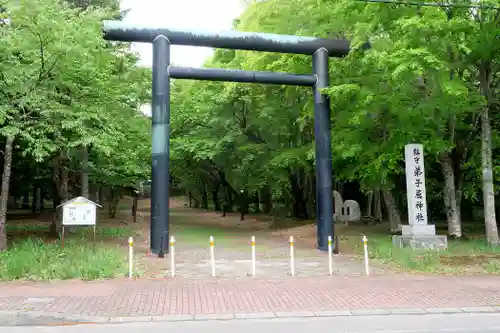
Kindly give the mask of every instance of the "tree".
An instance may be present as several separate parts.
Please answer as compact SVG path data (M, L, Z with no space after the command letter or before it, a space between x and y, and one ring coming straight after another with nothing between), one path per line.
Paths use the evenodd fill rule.
M53 177L56 190L53 196L55 204L70 197L70 176L74 169L80 167L76 152L83 147L91 147L91 151L85 150L96 160L85 163L82 180L97 161L107 161L120 166L109 179L101 178L99 182L110 182L115 186L118 171L124 179L120 185L125 186L141 177L147 177L149 170L142 162L145 153L148 149L147 131L143 132L146 118L138 114L139 107L144 102L150 81L148 70L137 68L137 57L129 52L125 44L110 44L102 40L100 28L102 19L115 14L114 9L74 8L54 0L35 1L25 0L9 2L7 6L12 25L0 29L3 54L0 62L2 105L0 111L1 133L6 139L0 208L0 249L6 249L5 226L13 141L18 140L25 148L23 153L31 156L40 162L52 159ZM52 230L56 231L55 219ZM101 172L101 177L110 176ZM123 163L126 158L131 163Z
M419 142L424 144L426 155L428 199L433 219L443 217L447 219L449 236L462 237L462 209L470 218L478 197L479 160L490 165L484 153L481 159L480 132L487 138L488 125L479 126L487 104L489 112L496 109L496 55L496 48L486 47L497 35L494 11L477 11L480 19L473 20L469 8L421 7L342 1L295 0L291 1L270 0L252 3L235 23L237 29L244 30L350 39L355 50L369 39L373 48L367 51L356 51L344 59L332 59L330 69L331 87L325 91L332 97L332 146L336 188L342 191L345 184L358 185L363 193L382 193L393 232L397 232L404 217L400 212L406 205L403 152L405 143ZM285 205L290 214L298 218L308 218L314 215L315 190L312 122L313 111L309 91L296 88L240 85L231 83L173 83L173 144L175 155L173 172L188 192L204 201L207 191L219 191L224 182L232 194L223 196L233 205L230 195L237 195L240 188L245 188L259 201L272 196L275 205ZM205 66L309 73L312 65L308 57L276 54L218 50ZM484 190L485 222L490 243L495 244L492 179L486 176ZM489 74L487 85L480 88L479 63ZM360 193L351 199L364 200ZM484 67L486 60L492 69ZM184 172L189 166L194 172ZM487 89L491 96L485 99Z

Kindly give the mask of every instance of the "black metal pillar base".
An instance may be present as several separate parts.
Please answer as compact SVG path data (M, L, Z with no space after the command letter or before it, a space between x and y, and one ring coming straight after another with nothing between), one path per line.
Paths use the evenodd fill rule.
M334 239L333 216L332 169L331 135L330 126L330 106L328 96L321 94L320 89L328 87L329 80L328 75L329 70L328 59L328 51L322 47L313 54L313 72L317 77L317 82L314 88L314 121L315 143L316 175L316 206L317 238L318 248L323 251L328 251L328 235Z
M150 248L152 254L159 254L162 252L168 252L169 226L169 163L170 107L170 79L168 71L168 67L170 64L170 42L165 36L161 35L154 39L153 44L153 70L152 93L152 173L150 239Z

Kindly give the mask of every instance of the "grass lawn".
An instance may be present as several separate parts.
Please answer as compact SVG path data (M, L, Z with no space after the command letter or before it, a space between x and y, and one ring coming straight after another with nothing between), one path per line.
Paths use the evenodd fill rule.
M422 272L442 274L496 274L500 273L500 247L490 248L483 239L462 240L458 241L452 240L448 240L448 249L439 251L414 250L407 248L397 248L393 246L391 237L386 234L372 233L367 232L369 252L371 259L386 264L400 271L407 271ZM341 252L349 252L362 255L363 251L363 245L361 241L361 236L350 236L344 238L341 242Z
M132 232L128 227L100 227L96 229L97 240L95 247L92 240L93 228L77 228L74 233L67 233L64 249L58 240L48 238L49 227L45 225L18 225L14 224L6 226L9 240L9 250L0 253L0 280L55 280L75 278L85 280L101 279L125 276L127 272L126 256L121 245Z
M250 246L251 236L256 236L258 244L262 247L263 243L259 244L259 235L262 235L262 231L245 229L235 226L221 225L217 223L220 221L229 221L230 218L208 218L202 215L198 216L194 215L185 215L177 214L175 210L171 214L172 222L170 232L170 236L175 236L176 242L179 246L186 245L191 248L208 248L210 235L214 237L216 247L231 248L237 250L247 249ZM239 218L237 218L235 223L240 223ZM199 223L206 221L206 223Z
M175 236L177 243L183 243L198 247L208 247L210 235L214 237L216 246L219 245L227 246L231 245L233 247L246 246L246 244L241 244L242 239L248 238L249 242L248 232L244 233L232 230L227 230L211 226L189 225L182 225L176 224L172 226L171 235Z
M43 237L49 230L49 225L44 225L12 224L14 225L7 224L7 234L13 238L17 238L33 236ZM114 227L116 226L96 226L96 236L107 237L128 237L133 235L133 231L130 227L124 226ZM72 238L86 238L93 235L93 228L89 227L80 227L75 229L74 233L70 234Z
M0 252L0 280L55 280L76 278L86 280L109 278L126 275L126 263L121 250L117 248L104 247L99 244L93 250L93 246L72 241L68 241L62 249L58 243L47 243L40 239L34 238L29 238L18 243L13 243L8 251Z

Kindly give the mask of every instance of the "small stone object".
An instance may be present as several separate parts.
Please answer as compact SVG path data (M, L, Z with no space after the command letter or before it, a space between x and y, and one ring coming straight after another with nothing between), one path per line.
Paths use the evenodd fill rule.
M350 222L359 221L361 218L361 212L360 207L358 202L353 200L346 200L343 205L342 213L342 217L343 221Z
M343 199L341 195L338 191L334 190L333 190L332 194L333 194L335 209L334 216L335 220L340 220L341 218L342 212L342 208L344 203Z

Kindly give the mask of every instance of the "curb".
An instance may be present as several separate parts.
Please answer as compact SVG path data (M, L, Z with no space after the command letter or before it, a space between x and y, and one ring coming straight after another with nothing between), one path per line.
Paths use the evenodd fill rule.
M396 315L418 315L441 314L476 313L500 313L500 306L483 306L481 307L432 308L405 308L383 309L353 309L326 311L303 311L281 312L258 312L214 314L176 315L154 316L133 316L111 317L78 315L33 311L0 311L0 327L5 326L67 326L84 324L155 322L207 321L214 320L240 320L263 319L327 317Z

